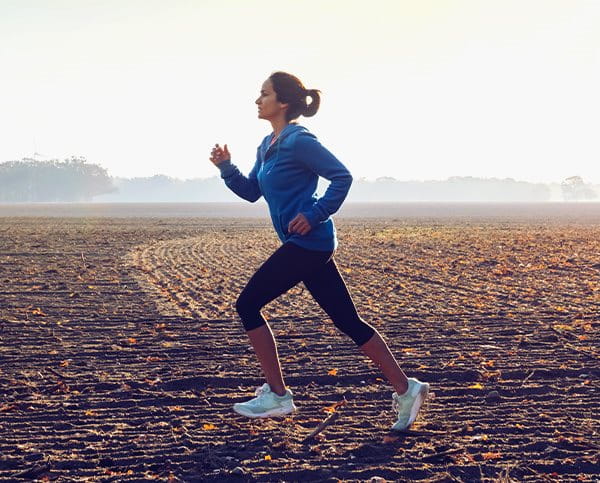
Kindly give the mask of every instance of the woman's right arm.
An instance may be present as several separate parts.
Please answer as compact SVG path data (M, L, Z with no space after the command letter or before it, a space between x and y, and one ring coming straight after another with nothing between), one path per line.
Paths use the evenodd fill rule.
M257 175L260 165L260 161L258 157L253 168L247 177L243 175L235 165L231 163L231 158L226 144L223 149L217 145L212 149L210 161L219 168L222 178L229 189L242 198L248 201L253 202L257 201L262 195L258 184Z

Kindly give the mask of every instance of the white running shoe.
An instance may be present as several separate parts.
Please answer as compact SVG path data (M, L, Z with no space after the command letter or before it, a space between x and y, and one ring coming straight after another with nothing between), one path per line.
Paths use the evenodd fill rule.
M265 418L285 415L291 413L297 409L293 402L293 395L290 389L286 389L286 393L281 397L272 391L268 383L265 383L255 391L256 397L246 402L233 404L233 410L238 414L252 418Z
M429 384L421 382L414 378L408 378L408 388L407 392L400 396L395 391L392 396L393 401L392 406L393 410L397 412L398 418L396 422L391 429L394 430L405 430L409 428L416 419L419 411L427 396L429 391Z

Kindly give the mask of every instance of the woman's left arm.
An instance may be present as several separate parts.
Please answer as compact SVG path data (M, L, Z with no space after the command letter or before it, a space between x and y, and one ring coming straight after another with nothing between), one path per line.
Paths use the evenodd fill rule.
M339 209L347 195L352 182L352 176L346 167L330 152L319 142L315 136L307 132L303 132L298 134L294 147L294 156L316 174L331 182L323 196L314 203L310 210L302 213L306 218L312 228L326 220Z

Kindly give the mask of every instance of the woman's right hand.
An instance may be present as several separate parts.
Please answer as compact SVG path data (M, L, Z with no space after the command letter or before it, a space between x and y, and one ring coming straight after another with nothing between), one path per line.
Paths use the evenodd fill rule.
M227 161L231 159L226 143L222 149L219 144L215 144L215 146L211 152L210 161L216 166L220 165L222 162Z

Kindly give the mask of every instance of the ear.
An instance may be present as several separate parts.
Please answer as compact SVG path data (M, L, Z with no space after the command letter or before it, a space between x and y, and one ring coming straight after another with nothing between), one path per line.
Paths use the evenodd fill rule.
M283 109L287 110L289 106L289 103L283 103L279 102L280 107Z

